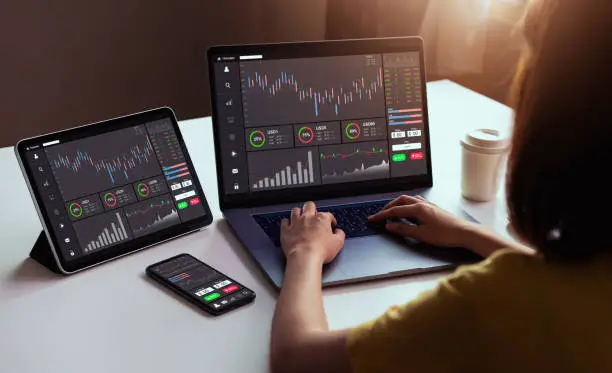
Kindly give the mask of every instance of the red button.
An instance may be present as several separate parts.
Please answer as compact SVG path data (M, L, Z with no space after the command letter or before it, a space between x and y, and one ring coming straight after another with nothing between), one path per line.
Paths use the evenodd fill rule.
M192 198L189 203L193 206L198 204L200 203L200 199L197 197L193 198Z
M235 285L231 285L223 289L222 291L227 294L237 290L238 288L239 287Z
M424 156L423 152L414 152L410 154L410 159L413 160L421 160L425 157Z

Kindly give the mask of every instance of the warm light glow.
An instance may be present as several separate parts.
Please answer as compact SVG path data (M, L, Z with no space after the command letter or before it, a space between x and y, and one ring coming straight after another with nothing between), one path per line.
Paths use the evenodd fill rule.
M516 18L516 14L517 10L522 11L525 0L481 0L475 4L478 9L477 14L482 21L491 17L499 19L503 19Z
M530 2L529 0L482 0L483 2L487 2L491 8L489 13L491 18L514 23L519 21L523 14L526 4Z

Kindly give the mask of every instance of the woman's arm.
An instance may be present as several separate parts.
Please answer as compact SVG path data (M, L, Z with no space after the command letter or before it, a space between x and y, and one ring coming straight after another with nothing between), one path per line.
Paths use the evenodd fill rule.
M283 221L281 239L282 247L287 259L284 279L277 304L272 327L270 363L273 372L343 373L351 370L347 346L347 331L329 331L323 307L321 287L321 273L323 264L331 262L340 250L344 241L344 233L340 230L332 231L331 226L336 224L333 216L327 213L317 213L314 203L308 202L302 209L293 209L291 221ZM406 217L418 220L419 224L414 226L403 223L387 223L387 230L396 234L413 237L422 241L442 246L460 246L468 248L485 257L499 249L511 248L527 253L532 250L498 236L482 227L454 217L438 207L420 198L406 197L398 198L372 219L381 220L396 217Z
M287 258L285 274L272 325L271 350L270 362L272 371L276 373L285 372L314 372L318 373L331 372L337 373L350 372L349 358L346 346L346 331L329 331L323 305L321 288L323 264L332 261L344 243L344 233L340 230L332 231L331 226L336 222L330 214L317 213L314 203L309 202L304 207L303 212L296 208L292 213L291 222L284 221L282 227L282 246Z
M323 307L321 288L321 275L322 263L320 259L308 252L302 252L287 258L287 265L280 295L278 299L272 326L271 355L271 363L272 371L276 373L285 372L350 372L350 368L346 346L346 331L330 332Z
M522 253L531 255L535 253L534 250L517 242L505 238L483 226L472 223L468 223L464 229L460 243L460 246L468 249L485 258L489 256L499 249L511 249Z

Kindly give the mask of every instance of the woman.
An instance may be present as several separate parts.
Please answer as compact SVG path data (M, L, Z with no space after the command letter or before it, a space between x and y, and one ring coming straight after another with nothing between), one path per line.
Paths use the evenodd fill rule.
M331 232L332 215L317 213L313 202L293 211L291 221L282 222L282 246L287 258L286 273L272 326L271 365L274 372L397 372L401 371L454 372L612 372L612 253L608 225L612 202L606 181L612 152L612 111L608 93L612 84L612 4L608 1L539 0L525 18L525 28L529 49L517 82L516 118L507 177L507 199L512 227L535 252L520 245L510 243L475 225L458 219L419 197L400 197L371 219L402 217L417 218L421 225L414 227L396 223L387 224L388 231L438 245L466 247L487 258L481 264L461 268L430 291L406 305L393 307L379 318L350 330L329 331L322 305L321 284L321 265L333 260L343 245L343 231Z

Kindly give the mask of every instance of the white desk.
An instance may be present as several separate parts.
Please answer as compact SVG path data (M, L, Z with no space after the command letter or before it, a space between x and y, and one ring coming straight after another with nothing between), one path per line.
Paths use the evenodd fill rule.
M5 210L0 219L0 373L53 372L152 372L208 371L225 372L267 372L269 334L276 293L230 232L219 211L210 117L182 122L181 129L215 218L213 225L197 233L160 245L69 277L54 275L27 257L41 227L11 148L0 149L0 167L3 176L0 190ZM447 200L459 200L460 151L459 140L468 130L486 126L507 130L512 118L511 109L448 81L428 83L433 153L435 196ZM144 275L144 266L182 252L188 252L234 277L257 292L256 303L217 318L209 316L151 283ZM429 274L342 287L324 291L325 305L330 326L335 329L349 327L375 317L392 305L406 302L434 285L443 274ZM501 190L497 201L480 205L461 200L467 211L484 223L502 231L505 227L505 209Z

